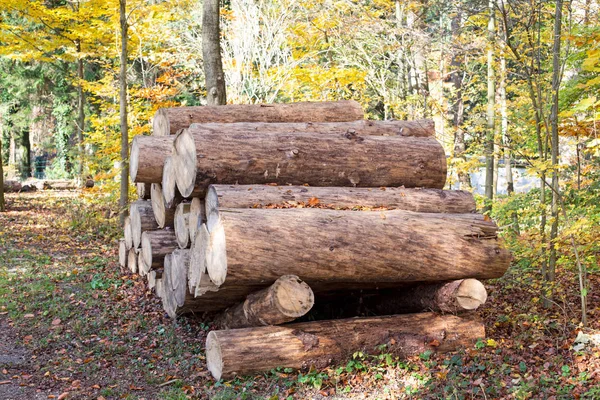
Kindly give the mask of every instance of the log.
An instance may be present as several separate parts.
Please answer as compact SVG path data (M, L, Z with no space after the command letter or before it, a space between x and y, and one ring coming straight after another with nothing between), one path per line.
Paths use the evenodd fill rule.
M152 183L151 188L151 201L153 213L156 222L159 228L163 228L168 227L172 228L174 225L174 217L176 205L169 208L165 203L161 184Z
M189 228L190 242L193 243L195 239L196 233L201 225L206 222L205 211L205 206L203 201L198 198L193 198L190 205L190 211L188 223Z
M435 311L454 314L462 312L475 310L487 301L487 292L483 284L475 279L463 279L449 282L433 284L424 284L398 290L383 290L379 296L370 297L366 302L366 306L380 314L399 313L406 313L422 311Z
M446 178L446 159L443 147L432 137L410 137L356 136L352 134L332 135L282 133L260 134L249 132L242 134L194 134L189 130L183 130L176 138L174 144L175 154L176 182L180 193L186 198L195 190L201 190L211 184L290 184L295 185L372 187L393 186L443 188Z
M232 329L256 326L279 325L292 321L306 314L312 307L314 303L314 295L310 287L296 276L292 275L285 275L276 280L274 284L263 290L253 293L247 297L245 301L224 311L215 320L215 324L222 329Z
M188 283L187 279L190 260L190 249L177 249L172 253L171 262L171 269L170 273L172 289L175 302L178 308L184 308L188 290Z
M131 220L129 216L126 216L124 220L124 225L123 227L124 231L124 235L126 247L127 250L133 248L133 240L131 224Z
M156 284L158 280L162 279L162 275L163 269L158 269L160 270L154 270L150 271L147 275L148 289L151 290L156 288Z
M366 188L283 186L257 185L210 185L207 191L205 200L207 216L217 212L219 207L228 208L261 208L269 206L293 206L298 204L337 209L342 208L376 208L397 209L427 213L476 213L476 204L473 195L466 191L456 190L391 188Z
M140 200L133 202L130 206L130 223L133 248L139 248L141 244L141 240L142 232L158 229L159 227L155 219L151 201Z
M171 253L178 247L174 232L168 228L164 230L147 231L142 233L142 245L141 247L145 266L150 269L154 269L162 267L166 255Z
M181 129L186 129L193 123L223 123L246 122L336 122L361 120L365 117L361 105L355 101L337 101L335 102L302 102L287 104L258 104L215 106L205 106L162 108L155 113L153 120L153 135L158 136L174 135Z
M43 190L75 190L81 188L77 181L73 180L45 180L43 183Z
M191 203L179 203L176 208L174 220L174 229L178 245L181 249L185 249L190 247L189 223L189 217L190 213Z
M215 331L209 332L206 342L206 356L208 369L216 380L266 371L279 367L299 369L307 369L311 367L322 368L333 363L338 363L358 351L370 354L384 352L403 357L420 354L426 351L446 352L454 351L463 346L470 346L479 338L485 337L484 323L450 315L443 316L430 313L423 313L380 317L358 318L299 323L285 326L271 326Z
M271 283L284 274L296 274L313 288L313 283L338 282L408 282L454 280L469 277L480 279L498 278L504 274L510 264L511 254L498 241L496 223L478 214L444 214L418 213L400 210L380 211L341 211L322 209L221 209L218 226L211 234L211 241L207 254L207 271L212 281L218 286L227 281L230 285Z
M141 251L138 247L137 252L137 266L138 274L143 277L148 275L149 270L150 269L146 267L143 260L143 255Z
M178 203L182 201L183 199L176 186L176 181L174 163L172 156L170 156L165 159L163 170L162 185L162 191L165 202L165 206L168 208L172 208ZM187 198L199 196L204 196L206 190L198 188L198 190L194 190Z
M193 123L188 128L196 133L229 134L253 131L259 133L288 132L293 133L338 134L352 133L363 136L368 135L383 136L435 137L435 128L434 121L429 119L410 121L386 121L360 120L345 122L307 122L285 123L261 122L213 123Z
M163 282L162 278L156 278L155 281L155 292L158 297L162 299L162 298L164 294L164 289Z
M206 274L206 253L209 245L210 237L205 224L201 224L200 228L199 228L191 247L189 268L188 273L188 285L189 293L196 295L197 287L202 285L202 279Z
M134 137L131 144L129 169L131 181L135 183L161 183L162 179L164 162L166 158L172 154L172 149L174 137L169 136L161 137L139 135Z
M148 183L136 183L136 189L138 197L138 199L143 200L149 200L151 197L151 191L150 184Z
M20 192L22 188L22 184L18 181L10 180L4 180L3 183L3 187L4 193L15 193Z
M128 250L126 247L125 239L121 238L120 240L119 238L119 263L121 267L126 268L127 266Z
M128 259L127 264L130 270L134 274L138 272L138 266L137 268L138 260L138 254L135 248L131 248L128 252Z

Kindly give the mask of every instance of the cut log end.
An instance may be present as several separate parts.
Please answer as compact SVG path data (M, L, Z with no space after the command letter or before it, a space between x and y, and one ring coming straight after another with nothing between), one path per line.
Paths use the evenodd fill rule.
M215 285L220 286L224 283L227 275L227 262L226 239L225 229L221 220L219 219L211 231L209 228L210 238L207 253L207 260L206 265L208 274L211 280Z
M274 285L274 295L275 304L279 311L285 316L291 318L298 318L304 315L311 309L314 304L314 294L310 287L304 282L294 275L285 275L278 279Z
M218 212L219 204L218 192L214 185L210 185L208 188L205 199L205 214L208 218L212 213Z
M138 260L138 255L135 249L131 248L128 253L128 259L127 263L130 270L134 274L138 272L137 262Z
M153 136L168 136L170 133L170 122L167 113L165 109L159 109L154 115L152 124L153 126L153 133L152 131Z
M207 336L206 345L206 353L207 367L209 371L216 380L220 380L222 375L223 369L223 361L221 347L215 331L211 331Z
M205 208L204 203L198 197L194 197L190 204L190 213L188 222L190 242L193 244L198 230L203 222L205 222Z
M128 251L126 247L125 240L124 238L123 238L119 240L119 263L121 267L125 268L127 265Z
M210 236L205 224L201 224L192 246L191 254L188 273L188 278L189 292L194 295L196 295L196 290L202 279L202 276L206 274L207 251L210 240Z
M468 311L476 309L487 302L487 292L483 284L478 279L465 279L459 286L456 293L456 302L461 308Z
M165 204L167 208L171 208L174 204L176 200L178 193L176 189L175 172L173 157L169 155L165 160L163 167L162 184L162 193L164 198Z
M150 184L146 183L136 183L136 189L138 196L139 200L146 200L150 199Z
M129 168L129 172L130 178L132 182L136 182L138 172L139 160L140 150L138 142L134 136L131 146L130 153Z
M176 186L183 197L188 197L192 194L196 182L197 162L196 145L193 137L187 129L185 129L178 134L174 142L176 181Z
M151 186L151 196L152 208L156 222L159 228L163 228L166 226L172 226L174 215L174 210L167 208L165 202L162 189L162 185L153 183Z
M126 247L129 251L129 249L133 248L133 240L131 222L131 217L127 216L124 221L124 235Z
M188 248L190 244L189 225L190 207L190 203L180 203L177 207L175 212L174 223L174 228L177 240L179 247L183 249Z

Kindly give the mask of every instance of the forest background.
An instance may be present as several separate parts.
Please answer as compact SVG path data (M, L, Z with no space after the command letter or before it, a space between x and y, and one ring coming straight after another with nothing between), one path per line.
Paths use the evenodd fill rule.
M501 227L502 235L513 252L515 267L540 278L526 283L538 295L533 299L548 308L560 307L566 295L578 292L577 321L586 325L589 274L597 274L600 249L600 140L598 136L600 109L600 44L599 3L593 0L557 1L499 1L285 0L230 0L221 2L220 17L222 54L228 104L354 99L362 104L369 119L435 119L437 137L447 151L449 167L448 187L474 190L472 178L480 170L485 176L480 205ZM159 107L207 104L202 45L202 4L196 0L158 1L126 0L0 0L0 137L1 175L11 179L42 178L93 178L105 201L116 205L122 166L120 117L126 117L127 137L151 133L151 118ZM518 166L536 181L528 190L514 191L520 180L512 173ZM127 92L125 115L119 105L120 67Z

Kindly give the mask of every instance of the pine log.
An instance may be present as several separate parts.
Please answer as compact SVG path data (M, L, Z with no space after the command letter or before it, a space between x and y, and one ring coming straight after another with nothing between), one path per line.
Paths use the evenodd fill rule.
M353 134L331 135L282 133L259 134L252 132L241 134L194 134L189 130L184 130L175 138L174 149L177 188L183 196L187 197L195 190L205 189L209 184L291 184L295 185L372 187L393 186L443 188L446 178L446 157L442 146L433 137L409 137L357 136Z
M245 301L224 311L215 320L215 324L222 329L232 329L256 326L279 325L292 321L306 314L312 307L314 303L314 295L310 287L296 276L292 275L285 275L276 280L274 284L267 288L249 295Z
M190 246L189 223L189 219L191 203L181 203L177 205L174 220L174 230L176 235L177 243L181 249L185 249Z
M149 200L151 195L150 183L136 183L136 189L138 197L138 199L143 200Z
M366 302L367 307L374 310L379 314L400 313L406 313L422 311L435 311L454 314L467 311L473 311L486 302L487 298L487 292L483 284L475 279L463 279L444 283L427 284L396 290L390 289L382 291L379 296L370 297Z
M133 240L131 224L131 220L129 216L126 216L124 220L124 226L123 224L125 242L127 250L133 248Z
M153 119L153 136L164 136L176 134L180 129L186 129L193 123L224 123L247 122L297 122L301 123L312 122L337 122L361 120L365 117L361 105L354 101L337 101L335 102L302 102L287 104L258 104L240 105L184 107L162 108L157 111Z
M496 223L478 214L442 214L418 213L400 210L382 211L341 211L322 209L221 209L218 227L211 232L211 240L207 254L207 271L212 281L218 286L227 281L231 285L271 283L284 274L296 274L313 288L313 283L336 282L408 282L454 280L469 277L480 279L498 278L504 274L510 264L511 254L498 241Z
M261 122L213 123L193 123L188 128L196 133L213 133L220 134L225 133L229 134L253 131L259 133L287 132L294 133L339 134L352 133L363 136L367 135L382 136L398 136L431 137L435 136L435 121L428 119L409 121L386 121L360 120L344 122L307 122L285 123Z
M134 248L139 248L141 244L141 240L142 232L158 229L159 227L155 219L151 201L139 200L134 202L130 206L130 221L132 241Z
M120 240L119 238L119 263L121 267L126 268L127 266L128 250L126 247L125 239L121 238Z
M207 276L206 267L206 254L209 244L210 236L204 222L199 228L191 247L189 268L188 273L188 285L189 293L196 295L197 287L202 285L201 283L203 276Z
M206 222L205 213L205 206L203 201L196 197L191 200L189 219L188 224L189 228L190 242L194 244L196 233L201 225Z
M128 253L128 259L127 263L130 270L134 274L138 272L137 263L138 265L138 254L135 248L131 248Z
M153 183L151 186L151 201L153 213L156 222L159 228L163 228L168 227L172 228L174 225L174 216L176 208L176 204L171 207L167 207L164 198L161 184Z
M403 357L420 354L428 350L442 352L454 351L463 346L470 346L479 338L485 337L485 329L483 323L449 315L442 316L431 313L423 313L380 317L358 318L301 323L284 326L272 326L216 331L209 332L206 343L207 368L216 380L233 378L234 376L266 371L279 367L306 369L311 367L322 368L332 363L340 362L355 352L360 351L370 354L377 353L382 351Z
M166 255L171 253L178 248L177 242L173 230L167 229L162 230L148 231L142 233L142 245L141 247L145 266L150 269L154 269L162 267Z
M425 189L383 188L308 187L304 186L237 185L210 185L207 191L205 200L207 216L213 214L219 207L228 208L260 208L269 206L302 204L330 208L374 208L397 209L428 213L476 213L476 205L473 195L467 191L457 190Z
M172 154L172 149L174 137L169 136L161 137L139 135L134 137L131 145L130 162L129 169L131 181L137 183L161 183L162 179L164 162L166 158Z

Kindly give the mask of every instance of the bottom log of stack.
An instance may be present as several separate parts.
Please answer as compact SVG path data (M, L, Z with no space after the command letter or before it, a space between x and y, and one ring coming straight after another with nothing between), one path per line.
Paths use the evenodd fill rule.
M385 345L385 351L399 356L407 356L419 354L427 350L442 352L453 351L460 347L470 345L485 335L484 323L450 315L439 315L431 313L423 313L378 317L358 318L301 323L284 326L271 326L215 331L209 332L206 343L206 356L208 369L216 380L270 370L277 367L304 369L314 366L320 369L355 352L361 350L367 353L373 353Z

